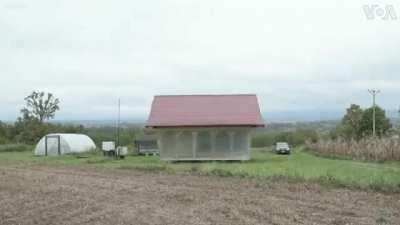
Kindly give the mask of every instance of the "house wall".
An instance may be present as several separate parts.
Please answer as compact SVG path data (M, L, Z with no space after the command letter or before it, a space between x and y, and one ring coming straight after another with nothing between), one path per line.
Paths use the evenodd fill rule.
M251 128L247 127L211 127L199 128L157 128L157 133L161 159L170 161L185 160L246 160L250 159L250 136Z

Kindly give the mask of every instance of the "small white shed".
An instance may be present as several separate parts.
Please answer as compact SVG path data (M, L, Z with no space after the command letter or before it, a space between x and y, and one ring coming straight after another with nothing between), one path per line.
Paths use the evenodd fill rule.
M86 135L81 134L54 133L56 134L49 134L41 138L34 150L34 155L47 155L52 156L65 154L72 153L79 153L89 151L96 148L96 146L92 139Z

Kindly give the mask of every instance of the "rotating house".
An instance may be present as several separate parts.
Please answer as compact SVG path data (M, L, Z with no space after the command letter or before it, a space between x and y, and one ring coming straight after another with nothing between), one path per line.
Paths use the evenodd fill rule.
M251 131L257 127L263 127L264 123L260 111L256 95L248 94L244 95L174 95L156 96L154 97L150 114L145 126L155 131L161 159L166 161L221 160L250 160L250 154Z

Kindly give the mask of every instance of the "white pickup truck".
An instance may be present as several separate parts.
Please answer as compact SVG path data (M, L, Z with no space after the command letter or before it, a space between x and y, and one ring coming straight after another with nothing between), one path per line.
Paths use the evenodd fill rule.
M278 142L276 143L275 152L279 154L279 153L282 154L290 154L291 150L289 144L285 142Z

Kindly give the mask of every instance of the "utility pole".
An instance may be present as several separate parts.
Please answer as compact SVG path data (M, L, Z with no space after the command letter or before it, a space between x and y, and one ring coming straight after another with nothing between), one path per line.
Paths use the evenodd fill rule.
M118 99L118 114L117 129L117 147L119 147L120 143L120 99Z
M374 89L369 89L368 92L372 95L373 99L373 137L377 136L376 135L376 95L380 93L380 90Z

